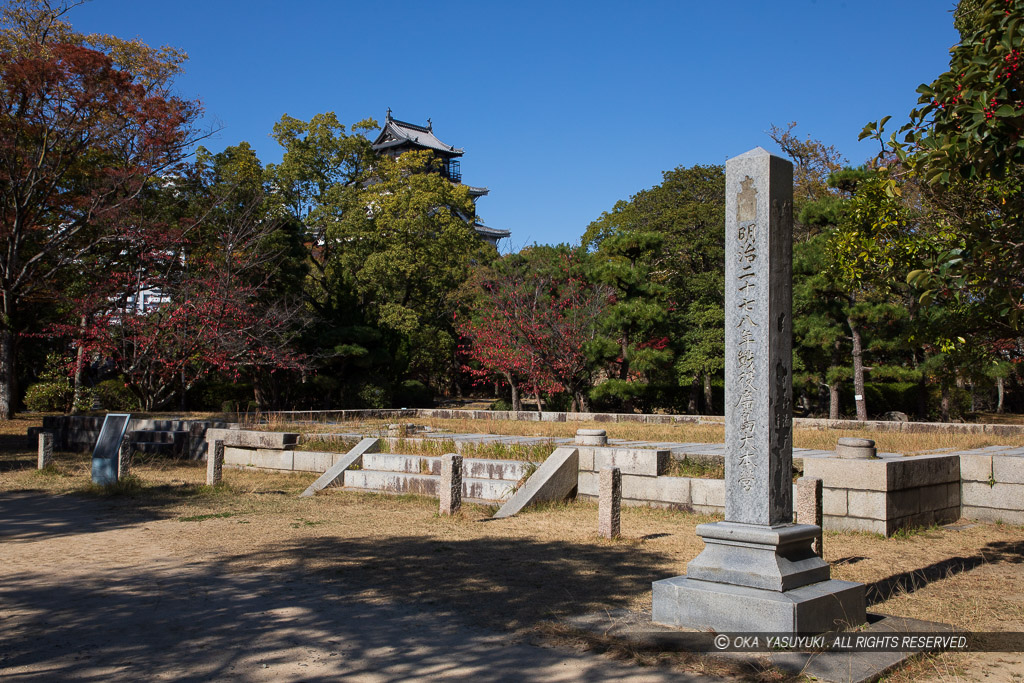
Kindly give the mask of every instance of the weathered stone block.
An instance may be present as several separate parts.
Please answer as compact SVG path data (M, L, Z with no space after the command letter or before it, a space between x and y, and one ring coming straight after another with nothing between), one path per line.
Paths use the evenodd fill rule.
M976 506L970 506L964 505L961 509L961 516L968 519L980 521L995 522L1000 522L1018 525L1024 525L1024 510L1007 510Z
M901 491L895 491L889 492L886 496L886 502L883 519L892 519L916 514L922 511L921 500L921 490L915 488ZM942 493L945 494L945 485L941 485L943 490Z
M992 455L992 466L993 470L992 475L997 484L1024 484L1024 457L1012 456ZM1020 507L1024 507L1023 503Z
M872 460L854 459L844 460L832 458L804 457L804 476L822 479L825 488L838 488L881 491L887 490L887 466L885 460Z
M213 442L212 447L208 449L207 462L207 470L206 485L213 486L220 484L222 480L222 475L225 453L225 448L223 440L218 439Z
M881 535L887 535L886 521L879 519L872 519L847 516L842 517L826 515L824 517L824 529L832 531L855 531L875 533Z
M50 432L40 432L38 435L38 454L37 465L38 469L42 469L53 463L53 455L54 435Z
M578 495L582 496L595 497L599 494L599 473L592 471L580 471L578 474Z
M957 504L957 498L951 498L950 495L951 484L938 484L930 486L924 486L917 489L907 489L907 491L916 490L919 497L918 511L922 512L939 510L947 508Z
M801 477L796 484L796 522L800 524L818 526L818 532L812 544L812 548L818 556L822 557L822 538L821 529L823 522L823 488L821 479L806 477Z
M712 479L704 479L692 478L690 481L690 497L691 501L694 506L704 506L718 508L725 508L725 484L724 480Z
M1015 511L1024 510L1024 484L997 483L991 487L988 494L981 503L973 503L977 505L1011 511Z
M853 517L867 518L878 520L886 520L886 495L884 491L863 491L849 490L848 495L848 514Z
M529 463L521 461L465 458L462 465L464 478L492 479L513 482L517 482L527 475Z
M293 469L293 460L294 452L290 450L283 451L275 450L233 447L225 445L225 464L246 467L257 467L271 469L289 470Z
M655 501L678 505L688 505L690 501L690 485L691 479L680 477L650 477L634 475L622 474L622 496L627 499Z
M993 473L993 464L992 455L971 453L963 453L959 455L961 463L960 465L961 477L964 481L988 482Z
M455 514L461 508L463 482L462 471L463 458L456 454L450 453L441 456L441 468L439 490L440 497L439 506L439 514L449 516Z
M1000 507L995 505L992 497L993 489L988 483L963 481L961 485L961 504L966 507Z
M332 452L294 451L293 460L293 470L297 471L320 472L324 472L332 466L336 454Z
M298 441L299 433L268 432L248 430L216 429L207 429L207 441L223 440L226 447L269 449L284 449L293 447Z
M622 478L621 471L617 468L608 468L600 471L599 480L598 532L600 536L610 539L618 537L620 533L620 523L622 492Z
M823 514L835 516L844 516L848 513L847 500L847 489L823 488Z
M950 506L958 508L961 504L961 486L960 482L947 484L947 500L950 501Z
M655 477L662 473L666 470L671 458L671 452L667 450L616 448L593 448L593 469L597 471L608 468L618 468L625 474Z
M134 449L133 443L130 439L126 437L120 443L118 451L117 474L117 479L122 479L130 474Z
M957 455L926 455L887 459L888 471L888 490L899 490L913 487L928 486L959 481L960 477L959 466L960 460Z
M595 460L595 451L594 447L582 446L578 446L579 468L581 472L586 471L596 471L594 464Z
M832 580L825 581L782 592L675 577L653 583L653 601L652 619L655 623L707 630L749 632L819 633L842 628L846 625L858 625L866 620L865 607L865 588L863 584Z

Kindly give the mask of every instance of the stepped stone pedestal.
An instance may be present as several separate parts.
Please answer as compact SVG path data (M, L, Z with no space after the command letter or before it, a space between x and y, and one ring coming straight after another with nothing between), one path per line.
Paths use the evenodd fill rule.
M865 622L866 599L864 585L830 579L830 566L815 553L812 544L820 533L820 526L792 523L792 423L791 326L792 164L759 148L726 162L726 385L726 521L696 527L706 549L687 566L687 575L653 582L652 620L659 624L720 631L761 631L815 633Z

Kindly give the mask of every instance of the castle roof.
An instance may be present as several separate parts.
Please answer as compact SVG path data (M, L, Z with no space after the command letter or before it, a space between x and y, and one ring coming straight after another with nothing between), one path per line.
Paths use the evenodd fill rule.
M375 151L380 151L391 148L406 145L437 151L449 156L462 156L464 150L447 144L438 139L432 132L432 125L429 121L426 127L398 120L392 118L389 109L384 127L374 142L372 146Z

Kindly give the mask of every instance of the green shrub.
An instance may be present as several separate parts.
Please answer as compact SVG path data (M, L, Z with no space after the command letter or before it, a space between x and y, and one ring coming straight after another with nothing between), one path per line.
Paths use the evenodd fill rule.
M395 392L392 407L428 408L434 406L434 398L433 391L422 382L415 380L406 380L401 383Z
M390 407L391 402L390 397L390 393L386 387L379 385L369 383L362 386L359 390L357 395L360 406L364 408L373 409L382 409Z
M56 381L39 382L28 387L25 396L25 404L29 411L46 412L70 412L73 406L74 390L69 380L54 380Z
M502 398L496 400L490 404L489 409L493 411L511 411L512 407L510 402Z
M92 393L99 401L105 410L126 411L137 410L139 406L138 400L127 387L123 380L109 379L96 384L92 389Z
M225 381L214 378L204 383L198 393L197 408L211 410L219 409L225 412L234 412L237 407L227 408L229 402L234 406L244 407L253 395L253 389L251 383L241 382L237 383Z

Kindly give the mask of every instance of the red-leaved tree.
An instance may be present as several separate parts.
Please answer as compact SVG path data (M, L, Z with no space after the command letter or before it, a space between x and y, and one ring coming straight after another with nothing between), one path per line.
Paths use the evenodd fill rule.
M580 254L563 247L535 247L508 257L480 277L470 311L457 326L463 341L461 351L476 364L465 364L463 369L480 382L499 378L511 387L514 410L520 410L519 388L535 396L540 411L542 393L568 392L573 398L573 410L584 409L590 381L585 345L594 339L598 319L609 302L610 289L587 282L579 273Z
M29 4L13 2L0 15L0 231L0 419L9 419L14 405L15 343L32 319L28 304L50 300L54 283L69 272L81 270L91 252L108 240L112 218L141 193L147 182L178 165L197 136L193 124L199 112L198 104L171 95L169 78L176 72L181 55L107 38L92 43L118 54L119 62L100 49L86 48L87 38L73 33L59 18L64 9L50 10L46 3Z

